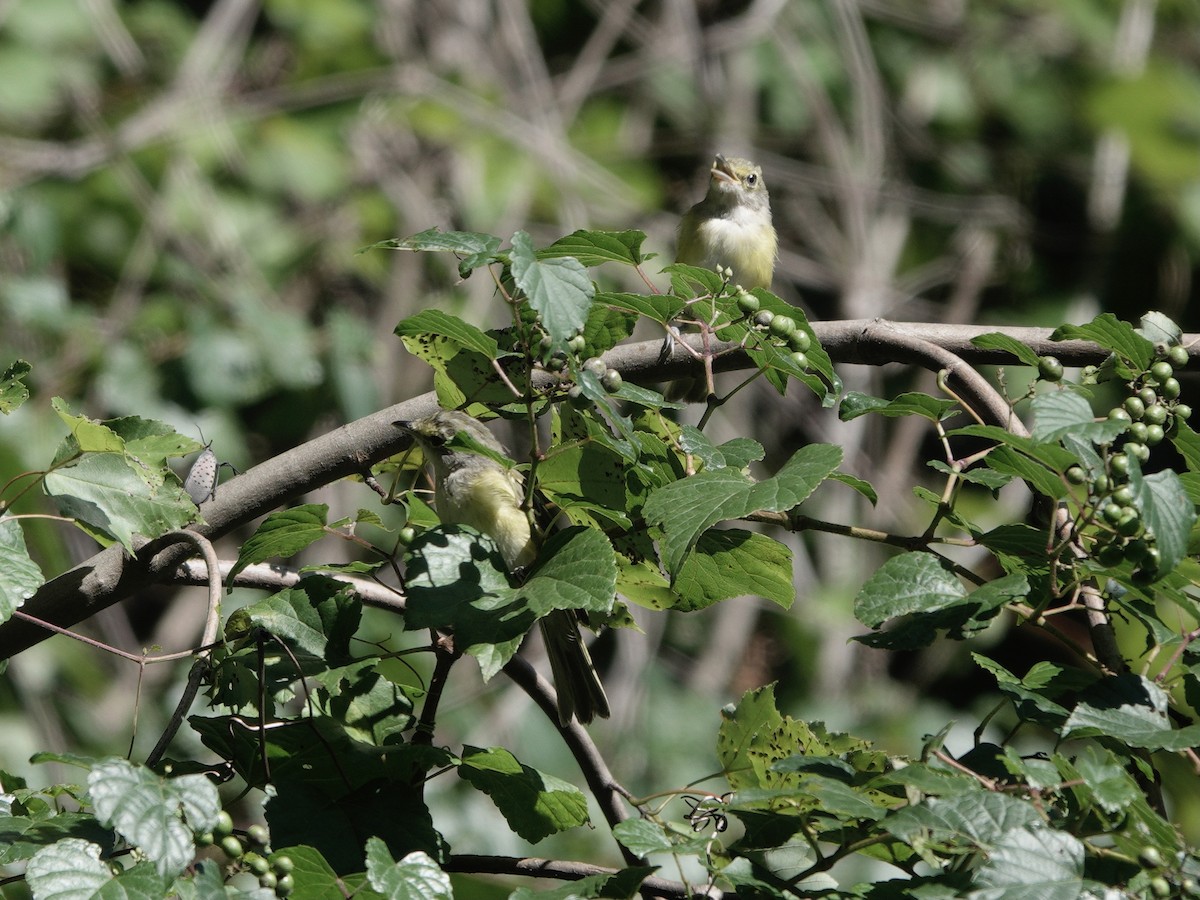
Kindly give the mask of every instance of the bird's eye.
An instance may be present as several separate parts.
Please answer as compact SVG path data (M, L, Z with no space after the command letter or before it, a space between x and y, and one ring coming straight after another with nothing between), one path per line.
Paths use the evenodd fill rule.
M757 174L751 172L746 178L746 182L749 187L753 187L757 184L758 178Z

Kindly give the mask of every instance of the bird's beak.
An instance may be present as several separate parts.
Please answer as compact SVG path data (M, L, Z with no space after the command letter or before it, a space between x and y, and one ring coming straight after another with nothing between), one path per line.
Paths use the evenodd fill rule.
M710 172L711 180L715 181L724 181L735 184L738 183L738 179L732 172L730 166L725 157L721 154L717 154Z

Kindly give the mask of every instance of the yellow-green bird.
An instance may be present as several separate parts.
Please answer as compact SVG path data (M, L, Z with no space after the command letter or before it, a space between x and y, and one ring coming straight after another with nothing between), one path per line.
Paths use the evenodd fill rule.
M441 410L419 419L394 423L409 433L420 447L434 483L434 506L442 522L469 526L492 538L511 571L533 564L537 550L527 513L523 510L523 476L489 457L460 447L447 446L460 431L488 450L502 456L507 455L503 446L485 425L461 411ZM557 691L560 722L565 725L573 715L583 724L611 715L607 697L578 629L573 611L555 610L539 620Z
M709 186L705 197L686 212L681 219L678 231L676 262L710 269L727 268L732 270L731 282L746 289L770 287L777 254L777 236L772 221L769 196L760 166L746 159L717 154L711 168ZM704 379L683 379L670 386L667 395L671 400L686 399L692 402L704 401L708 388Z
M760 167L749 160L717 154L710 171L710 181L706 196L683 215L679 225L676 262L714 269L718 266L732 268L732 282L748 289L756 287L769 288L777 256L777 237L772 221L769 196Z

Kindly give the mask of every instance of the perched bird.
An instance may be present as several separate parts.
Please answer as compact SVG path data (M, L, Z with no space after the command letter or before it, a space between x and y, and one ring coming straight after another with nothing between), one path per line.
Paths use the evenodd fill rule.
M679 225L676 262L707 268L726 267L733 269L732 281L746 288L770 287L777 254L777 236L773 226L768 192L759 166L747 160L718 154L710 170L710 181L706 196L683 215Z
M717 154L711 168L709 186L705 197L686 212L681 219L678 231L676 262L711 269L724 267L732 270L732 282L745 288L770 287L777 254L777 235L773 226L768 192L759 166L745 159ZM672 385L668 392L670 399L686 398L698 402L705 398L707 386L702 379L684 379Z
M461 431L485 449L503 456L506 450L489 429L476 419L460 411L440 410L432 414L412 421L399 421L394 424L411 434L422 451L434 483L434 506L442 522L467 525L493 538L510 571L526 567L534 561L537 551L527 514L523 509L523 477L490 457L448 444ZM585 725L596 716L608 717L610 713L607 697L578 629L573 611L555 610L539 620L557 690L560 722L565 725L574 714Z

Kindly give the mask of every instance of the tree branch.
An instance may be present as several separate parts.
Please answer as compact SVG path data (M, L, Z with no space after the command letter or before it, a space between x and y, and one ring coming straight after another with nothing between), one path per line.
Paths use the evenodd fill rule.
M407 439L390 423L427 414L437 406L433 394L426 394L359 419L273 458L222 484L216 498L202 506L206 522L191 529L212 540L314 489L350 475L361 474L373 464L401 450ZM1014 363L1006 354L972 347L969 338L998 328L889 322L877 319L814 323L814 332L835 362L880 365L890 362L907 362L936 370L948 367L967 401L976 404L999 424L1009 424L995 404L984 399L991 391L969 365ZM120 546L111 547L43 585L26 604L28 614L61 627L70 627L152 583L172 580L189 549L161 539L143 544L131 559ZM665 360L660 359L660 340L621 345L605 354L606 364L621 371L630 381L651 382L699 375L704 365L678 344ZM1051 342L1048 329L1007 328L1002 330L1041 354L1054 354L1067 365L1097 364L1107 355L1088 341ZM0 659L8 658L49 637L47 631L27 621L13 619L0 626ZM752 364L744 353L732 345L717 346L714 370L746 369ZM1195 357L1200 357L1200 335L1184 335L1183 343ZM557 380L547 373L536 381L542 387Z

